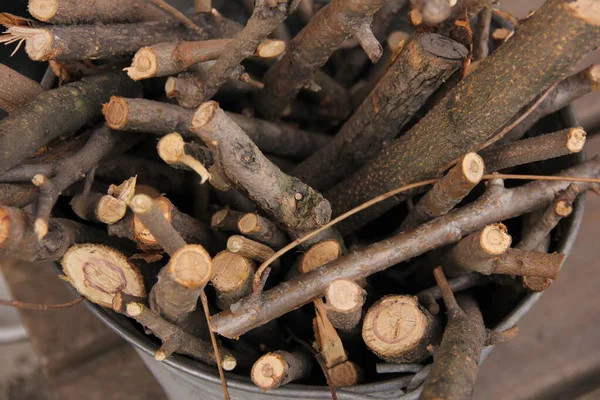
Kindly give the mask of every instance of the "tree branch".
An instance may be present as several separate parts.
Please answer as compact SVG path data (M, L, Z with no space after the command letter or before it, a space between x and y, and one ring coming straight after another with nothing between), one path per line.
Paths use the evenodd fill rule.
M301 275L256 296L244 299L236 306L235 312L230 310L213 316L211 327L215 332L227 337L236 337L253 328L263 324L305 304L322 295L330 284L339 279L356 280L361 279L424 253L432 249L459 241L462 237L481 229L486 225L517 216L547 205L553 200L556 192L567 187L569 183L564 181L537 181L512 189L502 189L485 196L469 205L423 225L416 229L405 232L371 245L367 248L339 258L316 270ZM596 158L581 165L562 172L562 176L596 177L600 175L600 159ZM592 183L582 183L578 185L582 191L591 189Z
M0 108L10 114L21 108L37 97L44 90L40 84L24 76L3 64L0 64Z
M468 51L461 45L437 34L426 34L417 37L409 42L392 62L383 78L328 145L323 147L293 170L295 176L320 190L328 189L346 176L377 156L385 145L394 139L401 128L408 122L427 99L450 75L462 65L462 61Z
M321 9L290 43L290 49L267 73L265 79L265 88L257 98L257 106L260 113L270 119L277 119L293 101L302 87L309 81L316 70L324 65L333 52L347 39L358 32L362 28L362 37L369 37L373 35L368 29L369 35L364 29L371 23L373 14L384 5L385 0L334 0L328 5ZM371 53L372 59L378 59L381 51L381 46ZM367 50L371 50L372 46L368 45Z

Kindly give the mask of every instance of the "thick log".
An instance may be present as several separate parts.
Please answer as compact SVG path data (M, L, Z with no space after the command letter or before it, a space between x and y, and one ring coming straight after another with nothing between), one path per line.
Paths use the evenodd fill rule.
M264 211L291 232L301 232L321 226L329 221L331 208L321 194L299 180L283 173L265 157L239 126L221 110L217 103L211 101L200 106L194 115L191 128L204 142L213 154L214 164L232 185L242 191Z
M0 64L0 108L10 114L23 107L39 95L43 90L42 86L38 83L17 72L3 64Z
M495 222L515 217L547 205L554 199L555 193L567 187L569 183L565 181L538 181L511 189L498 188L473 203L414 229L373 244L366 248L338 258L324 266L294 278L256 296L244 299L239 303L234 312L230 310L213 316L211 326L212 330L226 337L237 337L250 330L322 296L329 285L336 280L344 279L356 281L415 257L435 248L457 242L465 236ZM600 159L596 158L579 166L563 171L562 176L595 177L600 176ZM583 191L591 189L592 183L578 183L579 188Z
M366 345L383 360L390 362L402 363L419 362L426 359L431 355L426 347L439 343L441 332L440 321L419 305L416 297L403 295L395 295L382 298L372 306L366 313L362 327L362 336Z
M460 67L468 52L464 46L445 37L435 34L424 34L416 37L403 47L402 51L389 66L386 73L374 89L328 145L322 148L294 169L293 174L303 181L319 190L326 190L377 156L384 146L395 139L396 135L421 107L432 93L455 71Z
M102 108L108 125L113 129L128 131L152 133L161 135L170 133L175 131L186 137L195 136L190 129L194 111L170 104L144 99L129 99L115 96L111 98L109 103ZM305 131L282 123L273 123L248 117L235 113L225 112L252 140L263 151L288 158L299 159L305 158L329 142L330 137L323 135Z
M435 176L451 162L467 152L475 150L503 128L516 113L552 84L566 76L575 64L600 43L600 9L591 5L590 0L551 0L521 25L519 34L503 45L447 95L416 125L401 137L385 148L375 160L326 193L336 216L345 211L393 188ZM342 233L348 233L359 228L404 199L408 195L400 195L372 207L342 222L339 227ZM538 65L545 65L541 71Z
M327 313L327 317L334 327L343 331L350 332L357 326L361 319L363 306L366 300L366 292L357 284L351 281L345 280L340 280L332 283L327 289L325 293L326 302L323 306Z
M139 86L122 74L107 74L82 79L81 81L65 85L60 88L43 92L31 102L0 122L0 174L17 164L53 139L59 136L70 136L85 124L100 114L102 104L108 101L111 95L119 95L134 96L139 90Z

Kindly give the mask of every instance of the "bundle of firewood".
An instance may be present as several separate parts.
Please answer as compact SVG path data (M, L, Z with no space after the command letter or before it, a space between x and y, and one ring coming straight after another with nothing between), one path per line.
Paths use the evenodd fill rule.
M561 219L570 215L576 197L600 181L600 159L594 158L549 177L538 163L582 151L587 133L576 127L532 136L533 125L598 87L600 67L594 66L573 74L575 65L600 42L600 3L594 0L551 0L523 21L496 7L493 0L309 0L195 1L195 9L179 11L161 0L116 1L28 0L32 19L6 14L0 16L6 30L0 42L19 44L31 59L50 63L42 85L0 65L0 107L10 114L0 122L0 248L3 253L33 261L60 261L66 279L85 299L132 318L161 345L154 355L160 362L177 352L218 368L227 394L224 370L248 375L264 391L295 381L340 387L386 379L385 373L412 374L401 389L426 399L470 398L483 347L511 339L517 328L501 332L486 329L505 315L526 292L544 291L557 277L566 256L552 252Z

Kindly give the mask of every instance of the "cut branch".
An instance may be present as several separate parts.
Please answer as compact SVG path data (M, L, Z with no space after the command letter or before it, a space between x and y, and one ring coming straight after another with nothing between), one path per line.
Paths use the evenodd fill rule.
M197 173L201 179L200 184L203 184L212 177L204 165L192 155L186 153L186 144L185 142L179 133L172 133L162 137L157 144L157 151L162 160L174 167L186 167Z
M456 206L481 180L485 171L484 162L481 157L474 153L468 153L460 160L458 164L454 167L428 191L410 211L405 220L401 224L400 229L405 230L414 228L422 223L446 214Z
M464 399L471 398L479 367L479 359L484 347L487 335L480 309L474 299L468 296L459 297L458 305L450 291L451 303L447 302L448 314L448 320L440 347L435 351L433 366L425 382L421 398L425 400L444 399ZM441 281L446 282L442 272L442 278L437 274L435 275L439 285Z
M303 352L295 352L291 353L283 351L276 351L264 355L257 361L252 368L251 375L252 381L260 388L265 391L271 390L284 385L290 382L306 377L310 374L312 367L311 358Z
M369 52L372 59L378 59L381 54L381 46L372 46L376 41L369 27L374 13L383 6L385 0L353 1L334 0L318 12L304 28L290 42L290 49L267 73L265 79L265 88L257 98L257 106L260 113L270 119L277 119L293 101L299 92L311 79L314 72L326 63L333 52L347 39L362 29L360 37L370 39L362 42L368 44L365 50Z
M204 142L213 154L214 163L228 180L237 188L241 190L265 212L292 232L307 231L329 222L331 208L321 194L299 180L283 173L265 157L238 125L221 110L216 102L208 102L200 106L194 115L191 128Z
M190 129L194 111L173 105L144 99L130 99L113 96L103 110L107 123L112 129L129 131L153 133L162 135L177 131L184 136L192 136ZM246 133L259 148L266 152L285 157L296 159L305 158L329 142L329 137L320 134L304 131L282 123L273 123L251 118L238 114L225 112Z
M238 221L246 214L236 211L232 210L228 208L224 208L216 212L215 212L211 218L211 228L231 232L239 232Z
M168 321L182 327L191 312L196 310L199 297L213 272L213 262L203 246L189 244L180 248L172 254L168 264L162 268L158 275L158 281L152 288L149 299L152 310Z
M480 153L485 163L486 168L488 172L498 171L512 167L555 158L565 155L579 152L583 149L586 139L586 132L581 128L571 128L502 145L488 148Z
M294 169L293 174L319 190L328 189L344 177L353 172L378 155L383 147L395 138L400 129L408 122L427 99L450 75L460 67L468 52L462 45L440 35L434 34L426 34L417 37L406 45L390 66L383 78L328 145L322 148Z
M537 181L512 189L499 189L464 207L423 225L416 229L402 233L371 245L367 248L339 258L318 269L298 276L260 294L242 300L236 307L235 312L230 310L213 316L211 326L212 330L226 337L235 338L250 330L322 296L332 282L342 279L356 281L422 254L432 249L459 241L462 237L498 221L515 217L547 205L554 199L555 193L567 187L569 182L553 180L551 181ZM600 176L600 159L596 158L581 165L562 172L562 176L595 177ZM592 187L591 183L577 183L582 192Z
M131 0L124 2L116 2L112 0L96 0L92 3L84 2L77 0L29 0L28 10L33 17L40 21L55 24L63 24L70 25L100 23L135 22L146 21L154 21L163 20L167 18L164 12L155 7L149 6L145 0Z
M0 186L0 204L4 206L11 207L21 208L35 201L39 192L35 186L28 184L6 184L2 183Z
M92 193L88 195L81 194L74 197L71 202L72 209L78 217L88 221L98 222L110 225L119 221L125 216L127 209L127 203L112 196L99 193Z
M238 220L238 225L239 232L246 236L259 242L267 245L275 250L278 250L289 242L287 236L271 221L255 213L247 213Z
M193 42L180 41L170 42L164 42L148 47L143 47L137 51L133 59L131 67L125 68L130 78L134 80L149 79L147 78L174 75L184 71L198 63L217 59L222 53L225 47L232 39L216 39Z
M362 310L366 297L366 292L357 284L351 281L345 280L339 280L332 283L327 289L325 294L326 302L324 305L329 320L334 327L343 331L350 332L358 325L362 316Z
M161 318L159 315L141 303L134 301L119 301L116 295L115 300L120 304L122 308L114 308L115 311L123 313L132 318L149 330L162 341L162 345L160 349L155 352L154 357L157 361L162 361L169 357L173 352L189 355L209 365L216 365L216 363L214 351L210 343L186 333L178 327ZM236 364L229 361L236 358L230 353L226 352L223 361L228 360L229 362L223 362L221 367L229 369Z
M30 103L0 122L0 174L17 164L46 144L59 136L70 136L85 124L100 114L101 104L107 102L111 95L123 95L134 96L140 88L125 76L120 74L107 74L86 78L81 81L65 85L57 89L46 91L42 93Z
M25 50L30 58L36 61L67 60L107 59L112 57L133 54L142 47L164 42L173 42L179 40L202 40L233 36L239 29L239 25L223 18L217 19L210 13L196 15L193 19L205 27L199 32L190 32L184 27L171 21L145 22L126 24L117 24L105 25L101 24L87 25L40 25L36 27L16 26L10 26L4 35L0 38L0 42L10 42L21 39L26 41Z
M431 356L426 347L439 343L441 332L440 322L427 311L420 307L415 297L402 295L384 297L373 305L366 313L362 328L362 337L368 347L381 358L389 362L420 362Z
M43 90L42 86L38 83L17 72L3 64L0 64L0 108L10 114L21 108L37 97Z
M348 356L344 348L342 341L331 322L329 320L321 298L314 301L316 314L313 320L313 328L315 336L315 347L319 354L326 368L330 369L344 362L348 361Z
M252 283L254 276L254 264L249 259L238 254L235 254L228 251L222 251L215 256L213 261L214 265L214 272L211 278L211 282L217 294L216 302L218 307L224 310L229 309L231 305L235 303L252 292Z
M186 242L191 243L199 243L211 250L213 243L213 236L209 228L199 221L181 212L165 197L153 199L145 195L135 195L129 205L136 214L108 227L109 234L133 239L144 249L155 249L158 245L171 255L179 248L185 246Z
M572 211L572 205L579 193L579 189L577 185L571 184L564 190L559 192L554 200L543 213L536 223L525 232L523 237L516 247L522 250L536 250L550 234L552 230L559 223L561 219L570 215ZM524 276L522 279L523 286L528 290L537 292L546 290L551 285L552 280L548 278L529 276Z
M229 78L237 78L244 68L239 64L254 53L262 41L282 22L295 11L300 0L279 0L275 2L267 0L256 0L253 13L244 28L225 48L222 54L206 73L202 96L203 101L210 99Z
M238 235L232 235L227 242L227 249L231 252L261 263L265 261L276 253L269 247L265 245Z
M70 284L85 298L104 307L111 307L115 295L122 292L132 296L141 297L146 296L142 274L137 266L128 261L127 257L113 248L104 245L87 243L73 246L64 254L61 264Z
M474 271L485 275L498 274L504 274L524 276L535 276L555 279L565 259L565 255L559 254L550 254L534 251L526 251L518 249L510 249L511 238L506 232L506 228L503 224L489 225L481 231L474 233L463 239L454 247L448 256L453 271Z
M515 114L556 81L564 78L571 68L591 50L600 44L600 24L596 9L590 9L583 14L577 5L589 0L550 0L521 26L519 34L503 45L447 95L409 131L384 149L375 160L326 193L336 216L366 201L395 187L433 177L449 163L484 143L507 124ZM406 198L405 194L381 203L343 222L339 228L344 234L359 228ZM544 74L540 75L538 65L544 65ZM564 46L565 40L570 46Z

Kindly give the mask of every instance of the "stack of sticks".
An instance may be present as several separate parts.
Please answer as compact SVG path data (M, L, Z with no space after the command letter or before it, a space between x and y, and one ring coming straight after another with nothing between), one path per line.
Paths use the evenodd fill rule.
M498 332L487 329L482 321L496 321L507 312L499 298L546 290L558 276L566 256L553 252L553 234L571 213L577 196L600 181L600 159L593 158L551 177L539 176L540 162L582 152L587 133L579 126L531 136L537 122L599 86L600 65L574 73L573 67L600 42L600 7L595 0L551 0L523 21L497 8L492 0L313 0L195 1L189 10L177 10L161 0L96 0L92 5L76 0L29 0L29 12L35 19L2 13L0 22L7 28L0 42L22 44L31 60L49 62L49 72L41 85L0 64L0 107L10 115L0 121L0 252L28 260L61 262L66 280L87 300L132 318L161 345L154 355L159 362L178 353L218 368L228 398L224 370L248 375L265 392L292 382L329 385L332 389L382 380L384 373L409 374L397 391L426 399L470 398L483 347L512 339L518 328ZM504 187L507 179L526 179L532 182Z

